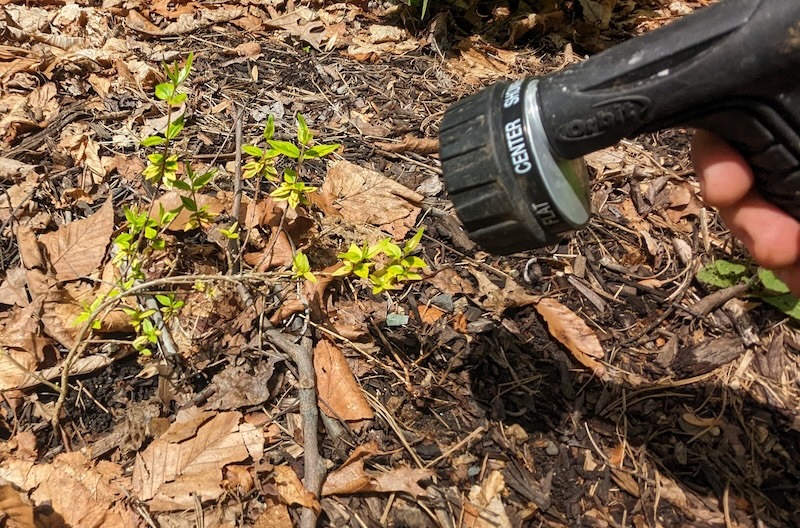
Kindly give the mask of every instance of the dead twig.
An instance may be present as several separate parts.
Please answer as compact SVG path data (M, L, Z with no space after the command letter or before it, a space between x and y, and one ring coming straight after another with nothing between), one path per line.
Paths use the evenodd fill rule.
M317 403L316 378L313 362L313 351L311 339L307 337L302 337L299 344L295 343L279 330L272 328L265 331L266 338L277 348L288 355L298 368L298 397L303 426L303 439L305 474L304 481L305 488L314 494L316 498L320 499L325 473L325 468L320 454L317 433L319 421L319 409ZM312 528L316 525L317 515L315 511L309 508L304 508L301 517L301 528Z

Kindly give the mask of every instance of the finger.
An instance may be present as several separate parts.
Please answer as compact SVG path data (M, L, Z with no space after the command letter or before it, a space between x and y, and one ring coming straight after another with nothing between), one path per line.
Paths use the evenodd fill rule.
M744 242L754 259L764 267L772 269L786 268L800 263L800 223L782 210L763 199L759 194L754 191L748 194L739 202L731 206L719 207L719 212L731 232Z
M775 275L783 282L787 285L793 295L800 296L800 266L796 265L788 268L774 270Z
M705 201L709 206L720 207L732 205L745 197L753 184L753 176L750 167L740 154L727 143L713 135L703 131L697 131L692 141L692 160L701 184L701 190Z

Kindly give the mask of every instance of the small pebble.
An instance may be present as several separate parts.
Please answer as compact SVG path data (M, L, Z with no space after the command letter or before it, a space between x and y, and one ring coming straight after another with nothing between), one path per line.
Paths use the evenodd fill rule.
M550 440L545 448L545 453L550 456L554 456L558 455L559 451L558 446Z
M452 313L454 309L454 304L453 299L451 294L439 294L433 297L430 302L433 305L448 313Z
M394 327L403 326L407 324L409 320L409 316L408 315L392 313L387 315L386 320L386 325L389 327Z

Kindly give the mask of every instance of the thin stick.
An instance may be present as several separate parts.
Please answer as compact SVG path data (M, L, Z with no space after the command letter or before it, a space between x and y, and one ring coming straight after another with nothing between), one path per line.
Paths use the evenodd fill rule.
M235 158L234 193L234 199L231 211L231 215L234 223L238 222L240 215L243 189L241 164L242 158L241 150L243 139L242 125L243 111L237 107L235 118L235 145L236 143ZM241 273L242 268L241 261L241 248L239 238L231 238L229 241L229 251L231 255L232 264L229 273Z
M313 352L311 339L307 337L302 337L299 344L294 343L280 331L274 328L266 330L265 334L268 340L280 350L288 355L296 365L298 370L298 393L299 407L303 425L303 439L305 474L304 485L318 500L321 496L322 486L325 476L325 467L320 456L318 437L319 410L317 404L316 378L313 362ZM309 508L304 508L301 515L301 528L312 528L316 526L317 516L316 512Z

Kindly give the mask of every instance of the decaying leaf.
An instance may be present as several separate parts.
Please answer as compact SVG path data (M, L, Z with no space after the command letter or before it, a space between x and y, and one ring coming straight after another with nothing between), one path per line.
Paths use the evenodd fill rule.
M253 528L284 528L292 525L292 520L289 514L288 507L284 504L268 500L266 510L254 521Z
M130 487L130 479L124 476L122 468L116 464L104 461L94 464L80 452L58 454L51 464L36 464L31 461L8 459L0 463L0 477L29 493L35 504L49 504L55 512L62 517L65 525L76 527L83 526L118 528L133 528L139 526L139 518L126 504L124 491Z
M385 493L402 492L407 493L413 497L425 496L425 490L419 485L420 481L427 480L434 476L435 472L431 470L400 467L385 472L365 471L364 462L378 453L378 446L375 441L371 441L356 448L346 462L339 468L329 474L324 484L322 492L323 496L336 495L344 495L356 493Z
M507 76L516 62L517 52L495 48L485 43L479 37L475 36L470 38L464 39L457 44L456 48L460 53L458 58L447 63L469 83L479 83L488 79L498 79Z
M346 161L339 161L331 164L320 193L330 196L332 205L347 221L359 224L372 224L392 234L395 239L402 240L413 226L420 211L419 205L424 196L374 171Z
M207 414L189 409L178 413L179 419L159 438L153 441L145 451L137 454L133 474L133 490L140 499L147 502L151 511L169 511L192 508L196 497L203 501L215 500L222 495L222 469L225 465L240 462L263 449L263 436L251 424L241 423L242 414L235 412L218 413L207 419ZM182 413L187 413L189 419L183 419ZM188 432L195 433L184 439Z
M608 376L605 368L598 360L604 359L604 351L597 336L580 317L565 306L552 298L543 298L536 303L537 310L547 323L549 332L572 353L576 360L593 371L595 375L603 379Z
M502 499L502 494L505 488L504 478L500 471L494 470L488 476L481 485L472 486L469 496L469 502L472 507L464 509L464 525L476 528L511 528L512 524L506 512Z
M478 282L478 292L486 297L481 304L487 309L493 311L496 315L501 315L506 309L527 306L536 303L542 297L532 295L526 292L525 289L510 277L505 278L505 283L502 288L498 286L484 273L476 269L472 269L471 272Z
M359 429L358 424L362 425L367 421L374 420L374 414L348 364L342 351L331 342L323 340L315 347L313 360L317 378L318 393L321 403L320 408L330 416L349 422L355 429Z
M259 405L269 398L270 392L268 383L272 375L274 367L272 363L263 363L255 365L252 369L245 365L235 366L230 366L215 376L212 383L217 390L209 400L208 408L215 410L228 410Z
M99 268L106 253L106 249L114 229L113 203L109 198L100 209L87 218L71 222L63 226L54 232L45 234L40 237L40 241L47 251L47 256L55 271L56 278L61 281L68 281L89 275Z
M23 307L29 304L28 296L25 289L26 281L26 275L25 270L21 265L8 269L6 277L0 284L0 304L15 305Z
M102 182L105 176L105 169L99 155L99 144L93 139L94 133L85 123L72 123L63 130L57 147L65 150L77 165L83 166L84 170L79 180L79 187L89 191L93 186Z
M439 146L439 141L435 138L419 138L408 135L401 141L397 143L381 142L374 144L379 148L388 152L412 152L423 155L432 154L438 152Z

